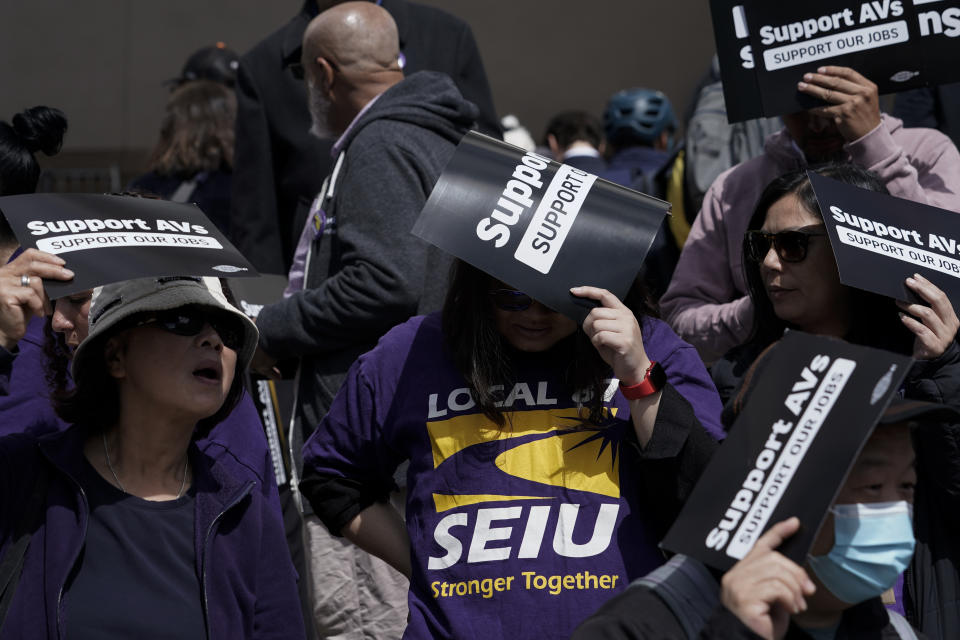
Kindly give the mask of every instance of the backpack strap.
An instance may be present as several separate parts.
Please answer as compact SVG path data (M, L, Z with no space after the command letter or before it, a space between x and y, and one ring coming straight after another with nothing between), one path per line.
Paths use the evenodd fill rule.
M34 527L39 521L44 509L48 483L48 470L46 464L40 464L32 493L17 525L13 531L13 541L0 561L0 630L1 630L21 576L24 559L30 542Z
M888 609L887 613L891 624L897 632L900 638L907 640L918 640L916 633L907 620L900 614L895 611Z

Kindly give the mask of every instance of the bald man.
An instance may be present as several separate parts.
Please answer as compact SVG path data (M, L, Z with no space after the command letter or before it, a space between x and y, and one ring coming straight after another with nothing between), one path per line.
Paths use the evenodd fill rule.
M306 135L310 125L303 79L294 76L293 67L301 61L303 36L308 23L319 13L336 4L338 0L302 0L300 11L285 25L274 32L241 57L237 81L238 105L230 238L262 273L286 273L290 266L297 238L311 203L334 164L329 152L334 140ZM477 44L469 25L444 10L404 0L376 0L394 19L398 28L401 58L406 75L422 70L433 70L449 74L465 97L479 107L478 127L485 133L500 136L499 122Z
M333 147L336 160L301 235L305 263L299 289L280 302L262 309L257 320L262 342L253 367L268 375L277 360L300 359L299 386L292 446L296 453L327 411L350 365L359 355L371 349L386 331L412 316L440 309L445 291L450 259L409 232L456 144L477 118L477 107L463 99L450 77L434 72L419 72L405 77L398 63L399 46L396 26L388 12L370 2L346 2L321 13L305 30L302 59L314 132L339 136ZM315 616L321 638L397 638L405 623L406 583L402 577L352 545L329 537L313 515L306 519L313 577ZM308 501L321 489L307 476L299 485Z

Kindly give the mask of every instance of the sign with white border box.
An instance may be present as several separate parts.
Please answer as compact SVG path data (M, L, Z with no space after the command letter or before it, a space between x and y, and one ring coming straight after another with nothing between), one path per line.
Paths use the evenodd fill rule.
M661 545L666 550L691 556L724 572L745 556L767 528L794 515L800 519L801 529L779 546L778 551L802 566L827 512L875 424L899 388L912 363L911 358L834 339L791 331L768 353L753 376L755 385L724 443L711 460Z
M955 63L960 53L960 0L808 0L802 3L770 2L766 0L710 0L728 117L730 123L758 117L781 115L824 105L822 101L799 92L796 85L806 73L827 65L851 67L876 84L881 95L923 86L930 86L960 80L960 70Z
M837 265L840 279L843 284L904 301L924 303L905 285L906 278L918 273L944 291L956 310L960 311L960 213L950 211L845 184L819 175L811 171L808 175L819 203Z
M471 131L463 139L436 184L413 229L413 234L525 293L549 307L581 322L597 303L570 295L569 288L580 285L603 287L623 299L634 280L669 208L669 203L622 187L570 166Z
M69 282L44 281L48 296L53 299L113 282L144 277L181 276L254 277L259 275L251 263L235 248L197 206L156 199L114 195L44 193L0 197L0 209L23 248L35 248L62 257L76 276Z

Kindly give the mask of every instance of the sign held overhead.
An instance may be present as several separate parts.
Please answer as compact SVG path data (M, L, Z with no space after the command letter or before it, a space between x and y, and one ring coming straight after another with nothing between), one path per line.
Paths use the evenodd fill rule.
M582 322L594 302L573 297L569 292L570 287L586 284L605 288L622 298L627 293L669 208L669 204L609 182L575 168L471 131L464 137L433 190L413 229L414 234L542 302L547 306Z
M229 242L197 206L154 199L125 196L83 194L28 194L0 198L0 209L23 247L34 248L61 256L76 276L69 282L48 281L43 284L52 299L120 280L154 276L174 276L253 277L258 275L255 269Z
M880 94L960 80L960 71L953 63L960 51L960 0L862 0L858 1L812 0L802 3L782 3L763 0L710 0L729 122L735 122L763 116L777 116L823 105L818 100L798 92L796 86L804 74L826 65L851 67L878 85Z

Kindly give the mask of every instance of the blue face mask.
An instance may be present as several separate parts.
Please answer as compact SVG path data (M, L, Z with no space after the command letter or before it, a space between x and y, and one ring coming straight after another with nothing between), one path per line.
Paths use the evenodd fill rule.
M910 564L915 544L912 525L912 505L904 501L893 502L835 505L833 509L835 538L834 546L826 556L809 556L809 565L821 582L840 600L853 604L877 597L895 584L898 577Z

